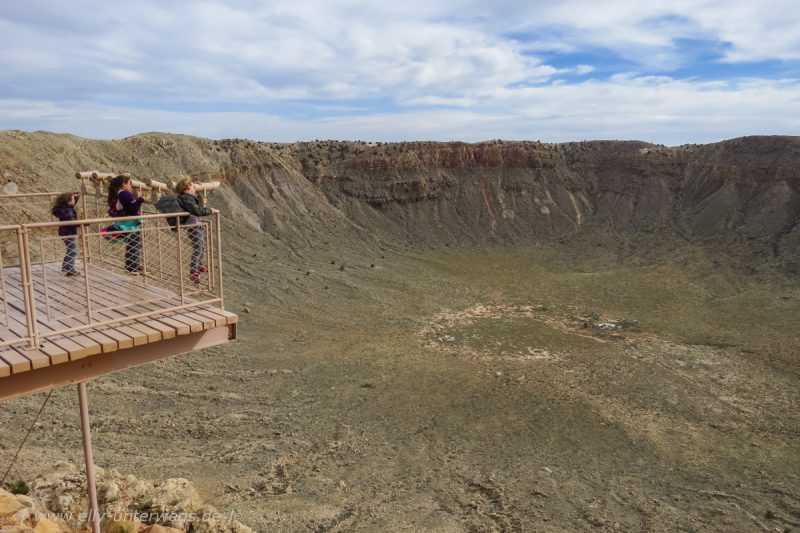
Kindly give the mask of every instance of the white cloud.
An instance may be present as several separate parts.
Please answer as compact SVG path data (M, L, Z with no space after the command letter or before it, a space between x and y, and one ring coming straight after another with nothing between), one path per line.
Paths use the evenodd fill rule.
M684 134L684 142L723 138L753 132L795 133L786 116L798 116L798 83L794 80L676 80L670 69L691 65L695 58L683 48L684 39L716 42L730 64L758 60L797 61L800 57L800 7L789 1L656 0L637 4L626 0L541 2L459 0L387 2L301 0L269 2L254 0L107 3L94 0L30 0L4 4L0 17L5 49L0 58L0 99L0 128L54 129L96 137L120 137L140 131L182 131L211 137L240 136L280 140L321 137L317 127L341 137L406 138L414 132L421 138L517 138L531 136L531 120L537 119L538 137L561 141L565 132L589 139L604 136L661 141ZM648 78L631 71L608 77L609 65L594 65L586 52L606 50L609 62L627 60L638 64L637 70L659 73ZM578 55L576 64L555 66L542 58L567 51ZM579 83L569 77L591 75Z
M423 97L412 98L399 102L403 105L408 106L436 106L459 107L464 107L466 108L475 106L478 102L474 99L470 98L447 98L435 96L421 96Z
M124 137L143 131L162 131L191 134L211 138L239 137L282 142L320 138L380 140L455 140L476 141L494 138L539 140L553 142L588 139L633 139L673 145L689 142L710 142L751 134L796 134L796 116L800 116L800 100L796 91L797 80L770 82L754 80L733 84L687 82L661 77L621 78L603 82L594 80L567 86L502 90L485 96L487 104L478 109L420 109L412 107L400 113L379 112L337 116L333 114L314 120L293 119L272 114L219 112L192 113L100 107L72 106L15 100L0 100L0 128L11 120L30 130L41 129L95 137ZM431 100L424 103L457 105L461 102Z
M629 59L636 60L646 54L669 57L677 40L688 39L717 41L727 46L726 57L729 61L747 61L771 59L794 60L800 59L800 5L792 0L766 0L759 2L744 0L654 0L636 3L625 0L605 0L599 4L591 0L569 0L547 3L521 3L510 0L499 0L492 6L492 19L496 27L512 28L516 31L544 32L550 42L563 39L562 50L576 51L584 47L597 47L610 49ZM482 2L473 2L472 9L482 9ZM680 57L671 56L669 61L680 62Z
M128 69L110 68L109 73L113 79L120 81L139 81L142 77L139 73Z

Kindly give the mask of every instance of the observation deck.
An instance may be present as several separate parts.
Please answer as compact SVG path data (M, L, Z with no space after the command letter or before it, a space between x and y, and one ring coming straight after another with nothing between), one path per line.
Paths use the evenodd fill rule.
M194 350L226 343L236 338L237 315L224 309L220 214L216 212L195 225L171 227L166 219L180 214L157 214L120 218L97 217L70 222L33 222L0 226L0 402L62 385L84 382L101 375L151 361ZM40 219L54 194L0 195L0 209L4 210L6 221L10 210L16 220ZM77 226L75 275L68 276L61 270L66 244L57 234L59 226ZM133 276L125 270L127 241L135 236L141 241L141 273ZM201 261L206 270L194 276L190 271L191 255L200 249L192 240L200 230L204 234ZM141 220L141 228L114 233L117 239L111 239L100 229L124 220ZM84 199L78 207L81 215L102 210Z

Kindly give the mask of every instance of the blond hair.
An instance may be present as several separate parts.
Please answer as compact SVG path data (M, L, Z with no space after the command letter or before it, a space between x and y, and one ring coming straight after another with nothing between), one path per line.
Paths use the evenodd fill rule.
M175 190L176 194L181 194L187 191L191 186L193 182L192 178L186 177L178 181L175 186Z

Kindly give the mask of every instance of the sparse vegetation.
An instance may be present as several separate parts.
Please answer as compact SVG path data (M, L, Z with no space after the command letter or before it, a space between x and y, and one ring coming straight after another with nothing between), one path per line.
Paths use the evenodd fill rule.
M173 152L205 170L223 159L234 183L210 202L224 206L225 306L240 314L239 342L123 371L92 383L97 462L153 478L184 474L259 530L563 531L616 530L739 531L784 525L800 473L797 326L800 310L794 225L798 179L791 139L770 149L689 148L666 160L643 143L589 142L547 144L497 139L479 145L411 142L370 144L363 141L272 144L275 167L268 166L233 139L216 145L241 159L199 156L177 140ZM76 427L70 390L44 413L25 467L46 471L53 457L81 455ZM56 157L43 157L44 142L7 165L30 180L26 185L52 189L72 182L67 171L74 155L116 164L107 144L92 141ZM0 427L22 426L31 419L39 402L21 401L0 412ZM348 158L306 183L299 165L326 164L338 153ZM159 171L176 163L158 153L136 164ZM503 154L502 166L479 166L476 153ZM711 176L710 169L726 157L724 169L737 168L735 178ZM375 154L394 167L375 171L369 167ZM782 160L781 172L756 174ZM784 181L792 191L764 193Z
M9 490L10 493L15 494L27 495L30 491L30 489L26 482L21 480L17 480L10 485Z

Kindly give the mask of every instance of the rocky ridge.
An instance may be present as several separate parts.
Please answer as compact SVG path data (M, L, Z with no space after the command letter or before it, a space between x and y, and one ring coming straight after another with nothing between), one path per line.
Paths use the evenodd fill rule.
M634 247L662 246L665 239L677 245L694 244L731 252L750 265L767 264L798 275L800 267L800 137L746 137L708 145L661 146L632 141L601 141L554 144L498 140L474 144L421 142L405 143L379 143L320 141L283 145L236 139L217 141L186 136L149 133L115 141L94 141L66 135L0 131L0 166L20 183L21 191L63 189L77 169L98 168L163 179L180 174L222 180L228 185L215 200L229 217L271 236L276 245L298 248L345 238L349 241L400 243L432 247L507 244L581 238L607 245L626 241Z

